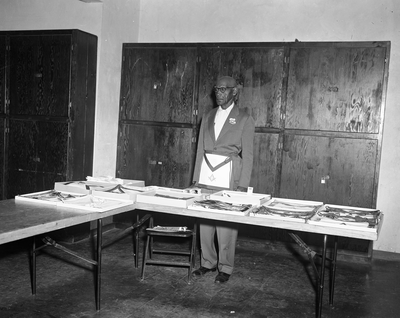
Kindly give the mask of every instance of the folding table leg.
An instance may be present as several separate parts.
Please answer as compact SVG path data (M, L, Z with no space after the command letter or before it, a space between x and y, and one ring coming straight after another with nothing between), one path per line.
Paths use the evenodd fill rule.
M324 235L323 249L322 256L322 261L319 278L318 295L317 315L317 318L320 318L322 313L322 309L323 291L324 287L325 269L326 260L327 246L327 235Z
M139 232L140 228L135 228L134 231L134 256L135 268L138 268L139 254ZM137 218L136 222L139 222L139 214L137 214Z
M335 278L336 272L337 258L338 242L338 238L339 237L335 236L334 244L334 248L332 258L331 266L330 283L330 293L329 302L330 306L333 306L334 291L335 285Z
M31 289L32 287L32 294L35 295L36 293L36 238L34 235L33 240L31 255L31 270L32 284Z
M102 246L102 219L98 219L97 222L97 251L96 280L96 308L98 312L100 309L101 287L101 266Z

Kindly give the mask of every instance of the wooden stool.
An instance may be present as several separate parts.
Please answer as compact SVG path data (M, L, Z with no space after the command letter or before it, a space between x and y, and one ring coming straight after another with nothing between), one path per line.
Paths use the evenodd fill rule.
M169 226L161 227L159 226L153 227L153 218L151 218L149 228L146 229L147 239L143 259L142 271L141 276L141 280L144 280L144 274L146 265L156 265L176 267L188 267L188 284L191 284L191 274L195 264L196 238L197 223L195 222L192 230L188 229L185 227L173 227ZM172 237L188 239L191 238L190 244L188 249L164 249L157 246L157 248L153 245L160 245L153 242L154 237ZM188 256L188 261L175 261L157 260L152 257L154 253L164 254Z

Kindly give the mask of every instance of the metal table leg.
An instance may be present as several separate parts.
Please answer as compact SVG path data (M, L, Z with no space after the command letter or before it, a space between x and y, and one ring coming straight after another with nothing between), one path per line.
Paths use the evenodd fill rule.
M334 248L332 258L331 265L330 270L331 268L330 277L330 290L329 305L332 306L333 306L334 291L335 285L335 278L336 272L337 258L338 242L338 238L339 237L335 236L334 244Z
M324 287L325 269L326 260L327 246L327 235L324 235L323 248L322 257L322 261L319 278L318 283L318 293L317 314L317 318L320 318L322 313L322 309L323 291Z
M309 247L307 245L297 234L292 233L288 233L303 250L308 256L311 264L312 265L317 277L317 289L316 312L316 317L320 318L322 313L322 305L323 293L325 278L325 266L327 260L331 262L330 271L330 302L333 302L334 285L336 266L337 244L337 237L335 237L335 248L334 253L332 259L327 257L327 245L328 235L324 235L324 241L322 254L318 254ZM322 261L321 267L319 271L314 260L316 256L321 257Z
M97 222L97 255L96 276L96 310L99 311L100 309L101 289L101 266L102 246L102 219L98 219Z
M97 240L96 255L96 259L90 259L79 255L73 251L59 244L51 238L46 236L42 240L44 244L38 247L36 245L36 238L34 237L33 239L31 255L31 272L32 294L36 294L36 259L38 251L49 246L51 246L65 252L89 263L95 266L96 285L95 288L96 308L99 312L100 308L101 292L101 270L102 244L102 219L97 219Z
M33 237L33 241L31 255L31 271L32 283L31 281L32 287L31 285L32 290L32 294L35 295L36 293L36 237Z

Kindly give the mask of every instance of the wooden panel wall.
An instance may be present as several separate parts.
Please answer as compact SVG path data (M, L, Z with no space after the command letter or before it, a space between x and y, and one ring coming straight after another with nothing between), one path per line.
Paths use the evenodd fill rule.
M278 149L279 139L279 134L273 133L256 133L254 141L254 152L253 169L251 179L251 185L256 193L267 193L276 196L280 195L278 186L280 177L278 168L279 166L279 153Z
M317 47L295 48L291 49L290 58L290 65L286 119L285 128L372 133L379 133L381 121L382 94L385 70L386 48L379 47Z
M304 199L320 201L325 203L355 206L369 208L373 206L376 161L378 148L376 140L294 135L285 135L283 151L283 157L280 195L285 198Z
M213 88L218 77L222 75L234 76L240 86L239 107L246 109L255 119L254 161L251 184L257 193L268 193L276 197L323 201L324 203L350 205L371 208L375 208L379 173L385 98L387 83L390 42L376 42L306 43L296 42L292 43L240 43L124 44L123 51L120 110L120 125L117 160L117 177L134 179L144 179L147 185L182 187L190 185L196 147L195 140L203 115L216 106ZM262 237L281 239L288 236L280 230L263 230L251 229L251 234L262 233ZM341 247L368 251L368 244L343 239Z
M66 181L67 159L68 129L68 123L16 120L10 119L10 128L8 138L8 167L7 172L8 178L8 196L12 196L32 192L32 189L50 189L54 188L54 180L61 181Z
M256 127L273 127L278 128L280 124L280 119L282 90L284 71L284 49L281 47L248 47L229 45L222 45L217 47L203 47L200 51L201 60L199 90L199 113L198 120L200 121L203 115L216 106L215 99L212 89L216 81L219 76L228 75L234 77L240 86L239 107L247 109L255 121Z
M182 188L187 187L193 171L193 154L195 150L195 144L192 143L193 133L193 129L172 127L122 124L120 131L118 143L117 172L117 176L131 176L137 180L145 180L147 185L155 185L176 188Z
M5 114L6 96L6 72L7 68L5 67L6 63L6 37L1 35L0 36L0 171L6 171L4 166L5 162L4 158L5 156L5 130L7 123ZM4 183L4 173L0 173L0 199L4 197L4 190L2 186Z
M281 46L225 45L214 46L176 45L125 44L123 51L120 109L120 119L121 127L117 158L117 176L127 178L137 178L145 169L155 170L147 164L155 159L140 160L135 153L128 153L134 149L127 146L126 131L126 125L157 125L166 129L172 127L192 129L192 136L196 137L203 114L215 107L215 97L212 89L219 76L228 75L235 77L240 85L239 107L246 109L255 119L259 134L255 141L258 155L255 156L252 186L259 192L276 192L279 187L277 181L278 150L279 129L281 122L281 109L285 69L285 50ZM157 181L156 185L167 184L167 175L161 175L158 180L147 175L145 182ZM134 157L138 160L128 168L125 163L127 157ZM172 147L169 151L170 156L179 155L180 149ZM183 184L187 185L191 183L190 171L187 175L188 179ZM195 138L191 148L193 155L196 149ZM194 156L189 161L192 169ZM265 147L265 141L273 150ZM261 166L261 175L257 170Z
M4 114L5 112L6 91L6 85L5 81L6 77L6 67L2 67L6 65L6 40L5 36L0 36L0 114Z
M192 123L193 119L193 111L196 69L197 63L196 48L169 48L145 47L147 48L128 49L124 50L123 55L121 90L121 99L120 120L139 120L157 122Z
M6 119L1 117L0 118L0 167L1 171L5 171L5 146L6 144L5 133ZM3 187L1 187L4 183L5 175L4 173L0 173L0 199L1 198L5 197L4 196L3 190L4 191Z

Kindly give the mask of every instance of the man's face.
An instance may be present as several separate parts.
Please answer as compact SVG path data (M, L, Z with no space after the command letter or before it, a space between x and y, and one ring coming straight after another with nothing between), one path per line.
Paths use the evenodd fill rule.
M217 81L214 91L215 92L217 105L221 106L224 109L228 108L232 103L233 102L237 92L235 86L234 88L234 83L230 82L226 79L222 79Z

